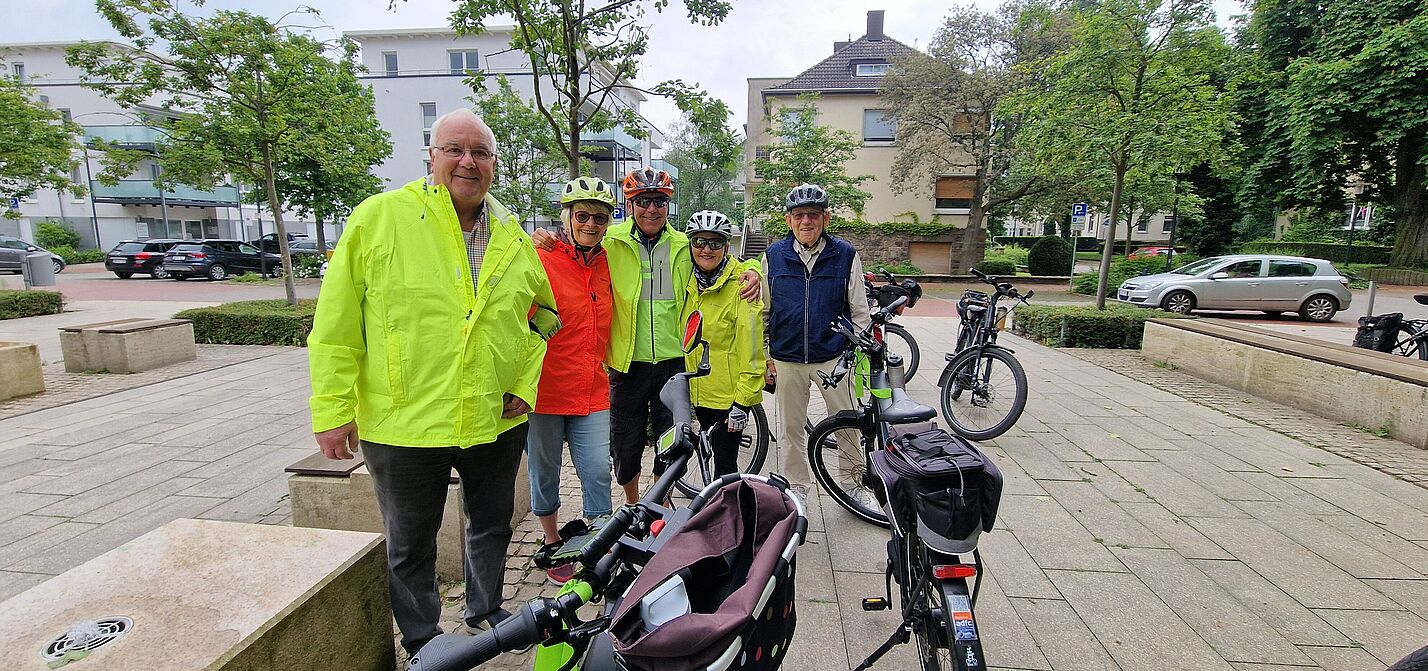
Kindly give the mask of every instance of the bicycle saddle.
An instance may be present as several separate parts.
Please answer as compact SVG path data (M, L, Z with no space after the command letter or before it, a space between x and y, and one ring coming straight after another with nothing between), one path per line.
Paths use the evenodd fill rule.
M895 388L891 390L891 398L885 399L879 399L881 420L893 425L921 422L936 418L936 410L912 400L904 390Z

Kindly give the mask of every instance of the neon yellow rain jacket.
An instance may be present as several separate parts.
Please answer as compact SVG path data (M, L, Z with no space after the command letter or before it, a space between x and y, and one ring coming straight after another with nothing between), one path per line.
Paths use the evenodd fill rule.
M504 393L512 393L533 407L547 339L559 328L552 291L532 243L513 215L488 194L490 240L479 270L479 285L474 283L462 233L449 194L443 186L428 186L424 177L396 190L369 197L352 212L324 279L308 344L312 393L310 404L314 432L335 428L355 419L361 440L411 447L470 446L492 442L500 433L525 421L525 416L501 419Z
M731 257L723 272L707 290L699 292L697 277L691 276L687 284L682 323L696 310L701 311L703 322L702 333L710 348L710 375L690 380L691 400L695 406L720 410L728 409L735 403L748 408L762 402L766 361L763 344L762 304L748 302L739 297L739 277L744 269ZM685 356L686 371L697 370L702 356L702 347Z

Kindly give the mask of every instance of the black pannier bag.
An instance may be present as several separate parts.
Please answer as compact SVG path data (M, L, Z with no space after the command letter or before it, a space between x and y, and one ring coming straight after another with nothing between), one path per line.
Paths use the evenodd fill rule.
M877 286L874 291L874 297L879 308L886 308L898 299L906 296L909 300L896 312L900 314L905 310L914 307L922 295L922 291L915 281L909 280L904 280L900 283L896 284Z
M1403 320L1403 313L1389 313L1385 314L1360 317L1358 321L1359 325L1352 346L1388 353L1393 351L1397 335Z
M968 440L935 427L902 433L890 441L888 449L877 452L872 456L874 468L883 485L873 489L892 511L892 520L901 530L915 528L923 543L936 550L947 553L966 553L974 549L981 533L991 531L994 526L1004 478L994 462Z
M986 293L975 290L966 290L956 305L957 313L960 319L964 321L968 320L972 306L976 306L984 309L990 305L990 297Z

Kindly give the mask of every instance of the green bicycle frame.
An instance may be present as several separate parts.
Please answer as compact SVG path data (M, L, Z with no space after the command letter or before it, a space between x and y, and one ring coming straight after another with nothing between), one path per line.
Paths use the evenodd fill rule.
M554 645L541 645L537 647L533 665L533 671L558 671L569 662L574 653L574 649L569 644L562 643ZM570 593L577 593L583 601L588 603L592 596L593 592L592 586L587 582L571 578L565 583L557 593L557 597ZM580 669L579 663L571 669Z

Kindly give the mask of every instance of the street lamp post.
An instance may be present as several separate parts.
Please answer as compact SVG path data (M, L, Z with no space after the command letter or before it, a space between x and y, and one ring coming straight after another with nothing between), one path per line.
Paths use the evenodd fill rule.
M1174 179L1174 196L1172 208L1170 235L1168 245L1166 268L1167 273L1173 268L1173 258L1175 254L1175 240L1179 222L1178 215L1179 184L1184 175L1178 169L1173 173Z

